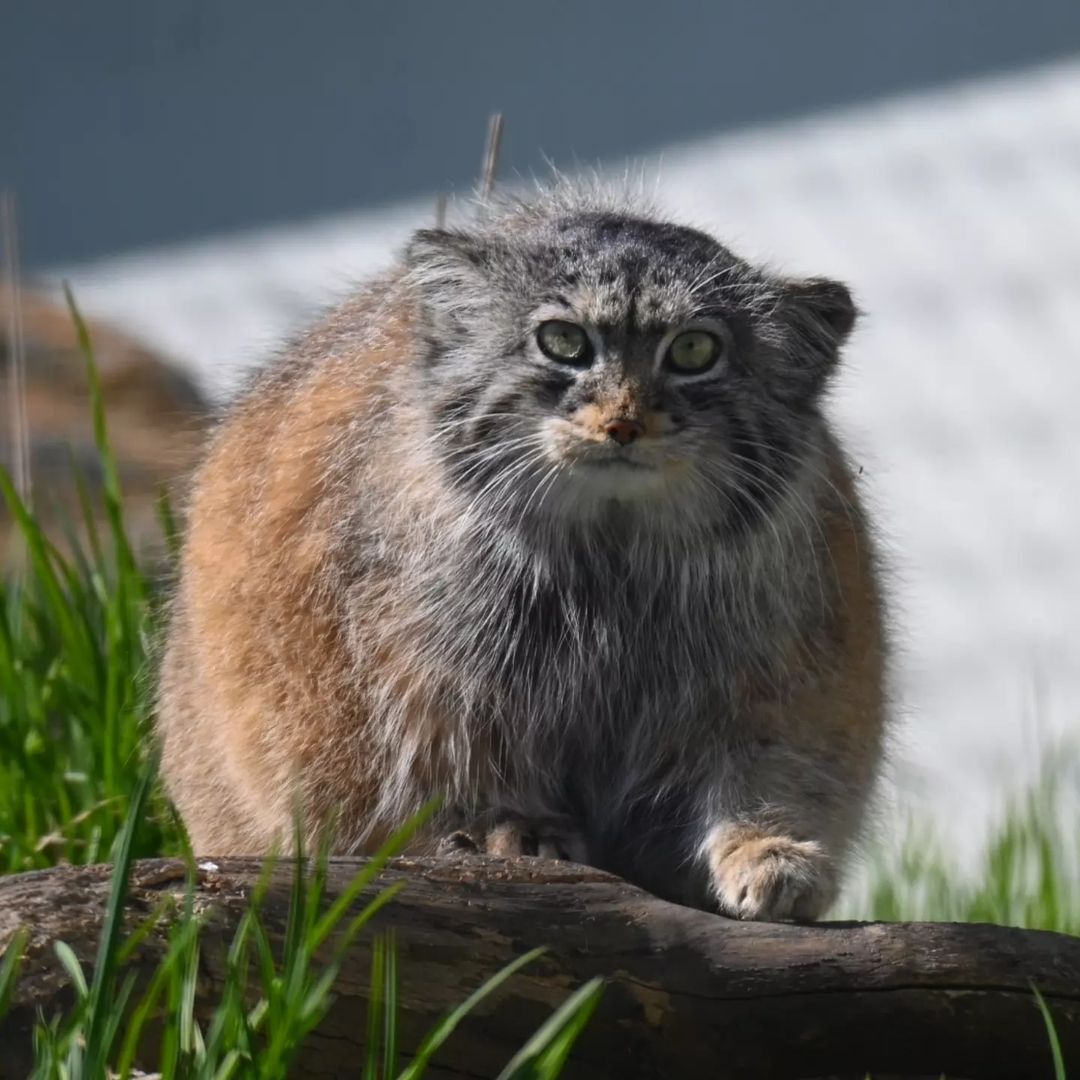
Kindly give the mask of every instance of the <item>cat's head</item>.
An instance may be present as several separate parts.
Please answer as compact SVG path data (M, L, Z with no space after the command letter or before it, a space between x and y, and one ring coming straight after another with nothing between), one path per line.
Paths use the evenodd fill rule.
M615 505L634 513L747 526L763 518L819 438L819 399L857 314L846 287L830 280L788 281L757 269L702 232L645 216L561 198L518 205L469 229L420 231L405 253L409 279L417 297L424 342L419 361L430 423L429 438L450 478L490 514L596 517Z

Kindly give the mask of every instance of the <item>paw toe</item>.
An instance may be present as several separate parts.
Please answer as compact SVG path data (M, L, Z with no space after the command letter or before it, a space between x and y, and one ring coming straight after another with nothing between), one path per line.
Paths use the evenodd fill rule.
M489 830L485 836L484 849L489 854L506 857L519 856L532 856L578 862L586 862L586 847L581 834L568 822L561 818L513 819L504 821Z
M830 862L820 845L812 841L800 841L785 837L757 837L736 842L715 842L711 856L714 893L723 913L742 919L770 921L817 918L834 898L834 876Z
M465 830L458 830L440 839L436 849L436 855L447 857L480 853L480 844L475 837Z

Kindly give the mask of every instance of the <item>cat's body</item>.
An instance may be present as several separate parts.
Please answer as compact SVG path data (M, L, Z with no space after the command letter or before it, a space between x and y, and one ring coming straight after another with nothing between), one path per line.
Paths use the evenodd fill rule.
M418 233L401 266L331 315L255 383L220 428L196 483L163 675L159 720L165 776L200 853L262 852L288 841L298 803L313 835L334 823L336 851L367 851L435 794L445 807L420 846L460 828L490 852L563 854L606 867L667 897L748 917L816 916L834 895L840 863L858 832L879 764L884 727L882 625L872 554L844 457L817 410L821 387L855 315L845 290L830 283L786 284L750 268L701 234L558 198L507 212L471 233Z

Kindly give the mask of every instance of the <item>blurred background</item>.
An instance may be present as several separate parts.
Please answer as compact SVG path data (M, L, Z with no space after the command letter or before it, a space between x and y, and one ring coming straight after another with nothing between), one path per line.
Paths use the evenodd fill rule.
M710 229L741 253L794 273L827 273L849 282L865 312L831 407L852 445L882 532L896 615L898 736L892 773L897 797L949 830L961 855L1056 739L1080 734L1080 5L1068 0L912 0L902 5L849 0L679 0L661 5L629 0L524 5L176 0L62 0L6 6L0 43L0 189L13 193L23 288L21 331L7 295L3 334L26 338L29 382L45 388L37 408L47 431L31 455L42 463L78 422L54 401L66 317L50 306L64 277L101 335L103 367L132 404L129 472L168 470L162 443L192 428L165 418L225 396L239 374L264 360L277 340L391 257L411 228L432 222L436 195L467 196L479 167L488 114L501 109L507 121L500 171L504 183L584 168L636 179L679 219ZM4 232L8 275L15 265L14 229Z

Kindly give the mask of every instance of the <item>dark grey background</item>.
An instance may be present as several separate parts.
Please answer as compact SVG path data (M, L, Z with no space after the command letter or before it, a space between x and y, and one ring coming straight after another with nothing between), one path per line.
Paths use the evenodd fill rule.
M0 184L19 195L24 262L32 266L402 198L424 191L465 189L475 176L488 112L499 108L508 115L504 170L545 171L544 154L561 165L632 155L666 142L1080 52L1080 2L1031 0L752 0L655 3L637 0L478 3L456 0L367 3L356 0L24 0L0 0Z

